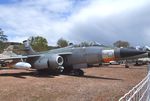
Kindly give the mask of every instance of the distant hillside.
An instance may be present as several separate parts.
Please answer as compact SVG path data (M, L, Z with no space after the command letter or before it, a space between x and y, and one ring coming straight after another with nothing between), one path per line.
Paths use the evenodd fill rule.
M15 49L14 48L13 46L17 46L21 45L21 43L15 42L0 42L0 53L1 53L5 50L3 49L7 49L8 46L11 46L11 49ZM10 50L10 47L9 48Z

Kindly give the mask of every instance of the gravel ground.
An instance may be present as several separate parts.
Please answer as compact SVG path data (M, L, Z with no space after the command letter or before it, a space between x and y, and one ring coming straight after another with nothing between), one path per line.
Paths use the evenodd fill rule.
M132 66L129 68L124 68L124 66L118 65L113 65L109 66L105 66L97 68L97 67L92 68L84 69L85 73L85 76L81 77L77 77L64 75L55 76L45 75L40 76L36 74L35 70L28 71L24 70L5 69L1 70L0 71L0 101L116 101L127 92L134 86L143 79L146 75L147 70L147 66L143 66L137 67Z

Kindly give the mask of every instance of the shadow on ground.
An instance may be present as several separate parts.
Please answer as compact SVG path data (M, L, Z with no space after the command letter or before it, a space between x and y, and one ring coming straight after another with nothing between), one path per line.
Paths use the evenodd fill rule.
M26 72L12 73L1 73L0 76L6 76L6 77L10 76L18 78L26 79L25 75L26 76L31 76L35 77L39 77L43 78L41 77L46 78L54 78L54 75L44 74L39 74L35 71L31 71L33 72Z
M2 76L6 77L10 76L18 78L26 79L26 76L29 76L41 78L54 78L55 76L59 76L59 75L45 74L47 73L43 74L39 74L35 71L30 71L32 72L26 72L12 73L1 73L0 76ZM99 79L112 80L123 80L121 79L116 78L102 77L87 75L83 75L85 76L75 76L81 78L95 79ZM66 75L69 76L71 75Z
M99 77L95 76L83 75L85 76L81 76L79 77L86 78L95 79L99 79L112 80L123 80L121 79L115 78L103 77Z

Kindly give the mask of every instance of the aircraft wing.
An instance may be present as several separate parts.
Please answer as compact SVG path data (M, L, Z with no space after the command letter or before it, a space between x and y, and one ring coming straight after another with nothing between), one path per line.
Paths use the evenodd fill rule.
M61 52L63 53L59 53L57 54L63 56L66 55L71 55L73 53L71 52Z
M25 56L17 56L5 58L0 58L0 60L12 60L25 59L30 58L39 57L41 55L29 55Z
M24 59L28 57L26 56L17 56L19 57L16 56L14 57L2 58L0 58L0 60L11 60Z
M42 55L29 55L25 56L21 55L22 56L17 56L4 58L0 58L0 60L17 60L22 59L33 58L37 58L41 56ZM71 52L64 52L62 53L58 53L58 55L62 56L71 55L73 53Z

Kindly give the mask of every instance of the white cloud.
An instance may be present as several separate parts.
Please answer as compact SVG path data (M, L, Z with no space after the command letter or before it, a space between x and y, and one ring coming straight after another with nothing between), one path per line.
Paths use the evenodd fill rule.
M135 45L138 44L143 43L141 44L146 43L144 44L150 43L147 39L146 41L145 35L146 34L141 32L145 29L143 28L147 22L144 20L149 21L149 17L148 17L145 19L141 16L143 12L143 11L147 11L147 9L149 9L150 2L147 0L138 0L140 1L132 0L117 0L116 2L112 1L113 2L108 2L100 1L91 3L91 5L90 5L85 8L81 10L71 18L70 17L71 24L72 22L72 27L71 31L75 33L74 35L70 35L70 38L71 36L73 41L74 37L78 38L80 41L85 40L100 41L98 42L109 44L113 44L111 43L117 40L125 40L131 42ZM149 11L144 13L146 14L142 16L149 16ZM137 40L137 36L141 36L141 40ZM145 10L145 6L149 8L147 8ZM148 29L150 26L148 25L147 25ZM135 28L130 28L133 27ZM79 36L81 37L76 37Z
M65 38L70 41L74 42L83 41L97 41L102 43L111 44L118 39L127 40L135 44L142 42L150 43L144 36L149 31L145 31L145 27L149 28L150 26L148 22L150 15L147 13L150 13L149 8L150 2L147 0L118 0L114 1L110 0L95 0L91 1L85 0L81 1L71 0L23 0L20 2L16 2L11 4L5 5L0 5L0 26L5 32L9 36L9 40L14 41L21 41L25 39L30 36L34 36L39 35L46 37L50 44L55 44L57 40L61 37ZM142 37L140 41L139 41L129 37L135 37L135 33L136 34Z
M62 12L67 7L69 6L68 1L62 3L58 2L60 3L57 2L61 0L52 1L54 2L49 2L49 0L41 0L37 1L37 2L33 0L28 0L30 1L25 1L11 5L0 6L0 13L1 11L0 19L2 23L0 24L3 28L4 27L5 32L10 34L11 36L11 37L15 36L14 37L9 39L14 39L20 37L25 37L33 35L33 36L37 35L41 35L45 37L50 40L53 40L53 38L56 42L56 38L59 37L60 33L65 33L65 32L62 27L62 26L65 27L66 25L62 18L57 19L59 18L56 17L60 15L56 14L61 12L60 11L62 8ZM49 4L54 5L49 7ZM53 8L57 7L57 10ZM46 13L49 11L51 13ZM39 2L40 1L42 2Z

